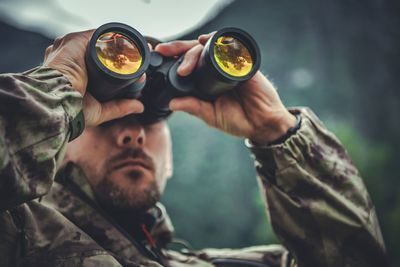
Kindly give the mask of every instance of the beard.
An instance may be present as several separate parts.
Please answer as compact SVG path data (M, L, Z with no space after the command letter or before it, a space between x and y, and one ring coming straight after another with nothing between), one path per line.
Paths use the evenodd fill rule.
M106 211L115 212L141 213L146 211L155 205L159 201L161 194L157 184L154 169L155 171L155 166L152 160L140 149L128 149L109 160L110 164L129 157L136 158L140 158L146 161L150 167L151 176L147 176L142 170L133 170L119 173L117 177L112 174L115 174L112 169L107 169L104 175L96 185L92 185L92 188L99 203ZM118 180L122 179L127 181L130 183L118 184Z
M143 188L137 188L132 185L128 187L121 187L111 180L110 176L106 177L103 177L101 181L95 186L94 190L97 200L104 209L115 212L123 212L138 213L145 212L156 204L160 198L160 193L156 181L152 180ZM126 174L130 179L137 180L141 179L143 173L139 171L131 171Z

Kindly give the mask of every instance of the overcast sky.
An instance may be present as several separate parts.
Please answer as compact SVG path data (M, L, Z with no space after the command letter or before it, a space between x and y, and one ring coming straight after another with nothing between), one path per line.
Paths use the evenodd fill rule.
M184 33L197 26L202 24L212 17L221 9L234 0L90 0L0 0L0 14L1 20L4 20L20 28L32 30L40 32L50 37L54 37L63 35L69 32L95 28L107 22L120 22L128 24L132 26L144 34L163 39Z

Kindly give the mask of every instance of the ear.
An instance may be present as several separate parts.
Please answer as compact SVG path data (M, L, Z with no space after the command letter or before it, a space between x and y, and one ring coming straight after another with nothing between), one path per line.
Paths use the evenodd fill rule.
M172 142L170 132L168 125L166 125L166 129L168 133L168 139L166 152L165 159L166 157L165 172L165 178L168 179L172 177L173 173L173 157L172 146Z
M165 171L166 179L170 179L172 177L173 173L173 160L172 145L170 145L171 149L170 147L169 152L167 156L166 161Z
M161 193L163 193L166 186L167 180L172 177L173 171L173 159L172 146L172 142L170 133L168 125L165 123L162 130L165 133L163 133L165 140L165 148L163 158L164 160L161 172L161 176L159 181L158 182L159 189Z

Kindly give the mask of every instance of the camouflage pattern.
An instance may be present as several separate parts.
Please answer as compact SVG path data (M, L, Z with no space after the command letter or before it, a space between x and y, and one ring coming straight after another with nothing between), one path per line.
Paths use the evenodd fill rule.
M74 118L81 108L82 98L79 93L72 89L70 83L59 72L44 68L38 68L22 74L12 74L0 75L0 255L0 266L103 266L121 266L114 258L87 235L58 212L39 203L35 200L48 192L52 184L59 163L62 159L68 138L69 121Z
M254 146L247 139L246 144L254 155L260 188L265 201L270 221L282 245L261 246L242 249L206 249L199 251L184 250L180 252L169 251L163 246L157 247L152 255L146 244L123 230L97 206L89 185L79 167L70 163L62 168L58 165L63 156L69 136L69 124L81 109L82 97L71 88L70 83L57 71L44 68L38 68L22 74L0 75L0 266L228 266L387 266L385 249L374 208L364 184L343 147L333 134L329 132L309 109L292 109L302 117L300 130L282 144L270 146ZM166 244L172 237L173 227L161 203L148 212L154 219L149 231L155 241L160 244ZM57 182L53 183L58 169Z
M150 259L143 247L138 244L144 242L146 246L150 246L147 240L141 240L140 237L131 235L119 227L115 221L102 211L101 207L97 206L93 193L82 170L76 165L69 163L59 171L56 181L48 194L42 198L41 203L47 206L57 210L92 238L105 249L113 254L116 259L124 265L128 265L132 262L138 263L143 266L153 266L158 259ZM170 219L164 207L161 203L157 203L155 207L147 213L154 218L154 222L147 226L151 235L158 245L161 252L161 264L169 266L215 266L207 262L218 260L239 259L251 262L267 263L275 263L274 265L270 264L262 266L280 266L282 253L286 251L280 246L275 245L250 248L243 250L220 250L212 249L201 251L189 251L185 249L183 253L179 253L165 249L166 246L160 245L171 242L174 230Z
M264 197L270 221L276 234L286 248L292 253L294 260L298 266L387 266L386 252L375 210L365 186L357 170L352 163L347 153L339 141L323 124L312 111L306 108L292 109L292 113L298 113L302 118L300 130L282 144L269 147L256 147L246 142L254 155L262 193Z

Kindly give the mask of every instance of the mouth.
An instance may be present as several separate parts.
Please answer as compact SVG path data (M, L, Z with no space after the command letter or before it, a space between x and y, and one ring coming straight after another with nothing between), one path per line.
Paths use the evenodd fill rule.
M124 160L118 163L113 166L113 170L116 170L124 168L142 168L146 169L150 171L153 171L153 167L147 162L141 159L131 159L127 160Z

